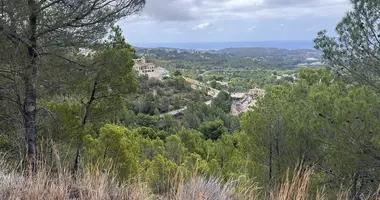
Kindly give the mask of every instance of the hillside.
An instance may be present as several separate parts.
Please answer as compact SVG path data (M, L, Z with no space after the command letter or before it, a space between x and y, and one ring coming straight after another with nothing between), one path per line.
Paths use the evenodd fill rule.
M91 0L1 0L0 19L0 200L262 200L380 200L380 1L368 0L352 0L350 10L336 27L332 37L326 31L312 32L332 22L340 8L349 9L348 2L306 1L292 1L291 5L272 0L263 0L260 4L239 0ZM170 46L158 45L154 48L134 48L131 44L138 41L172 42ZM306 38L306 42L288 42L293 38ZM242 42L257 37L265 42ZM186 41L176 49L175 41ZM305 46L315 46L316 50L301 48ZM205 41L196 45L190 41ZM272 43L264 38L278 40ZM231 40L243 40L238 42L227 42ZM225 42L212 42L220 39Z
M206 50L202 51L198 50L176 49L172 48L137 48L137 53L141 56L154 60L166 60L174 62L182 61L197 62L202 65L207 69L207 66L212 65L220 65L235 60L236 62L247 63L243 65L254 65L259 67L276 68L294 68L300 64L306 65L319 62L322 62L322 53L316 50L308 49L291 50L274 48L228 48L220 50Z
M217 51L221 53L225 53L238 57L248 57L257 58L264 57L262 58L274 57L272 58L279 57L285 57L285 59L296 59L300 60L308 58L315 58L319 60L322 58L322 53L319 51L311 49L302 49L292 50L276 48L227 48L225 49L224 49Z

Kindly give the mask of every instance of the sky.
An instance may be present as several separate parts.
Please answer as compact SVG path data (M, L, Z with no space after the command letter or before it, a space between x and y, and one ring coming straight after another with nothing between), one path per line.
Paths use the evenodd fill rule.
M128 42L132 44L157 43L177 43L210 42L251 41L304 40L313 40L316 36L318 31L325 29L333 35L336 25L350 8L349 0L147 0L145 8L137 15L131 16L118 22L121 27Z

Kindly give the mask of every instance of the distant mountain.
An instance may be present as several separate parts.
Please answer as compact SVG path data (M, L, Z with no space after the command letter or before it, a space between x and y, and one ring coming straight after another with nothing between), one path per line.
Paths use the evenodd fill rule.
M229 48L236 48L259 47L270 48L291 49L293 50L298 49L313 49L314 45L313 41L306 41L300 40L302 41L250 41L228 42L208 42L186 43L136 43L131 45L140 47L149 48L155 48L160 47L182 49L205 50L219 50Z
M297 63L307 61L311 61L315 62L321 60L322 56L322 52L312 49L297 49L293 50L277 48L250 47L238 48L227 48L219 50L199 50L172 48L165 48L161 47L155 48L146 48L136 47L137 52L141 55L146 56L152 56L157 58L173 60L171 59L196 59L196 60L208 58L220 58L220 56L227 58L252 58L268 60L281 60L296 61Z
M234 57L252 57L256 58L263 57L295 57L299 58L317 60L321 58L322 54L321 52L313 49L297 49L293 50L277 48L226 48L218 51L222 53L227 53L233 56Z
M247 66L251 65L260 66L269 66L283 68L294 68L302 64L302 66L307 66L311 64L318 65L322 64L322 52L312 49L299 49L293 50L277 48L259 48L255 47L233 48L227 48L219 50L197 50L174 48L146 48L136 47L138 55L154 60L178 61L182 62L183 61L199 62L200 66L206 65L219 66L233 66L237 65L242 66ZM228 65L225 63L231 63Z

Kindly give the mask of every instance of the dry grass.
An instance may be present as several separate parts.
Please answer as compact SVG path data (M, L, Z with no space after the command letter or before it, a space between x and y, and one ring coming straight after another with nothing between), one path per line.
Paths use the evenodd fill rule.
M33 177L27 177L22 173L18 173L6 166L5 161L0 158L0 200L66 200L70 199L99 200L147 200L151 199L174 200L254 200L259 199L282 200L303 200L310 199L323 200L327 199L324 188L320 189L315 196L311 198L309 189L311 183L312 169L299 169L287 174L282 184L267 193L255 183L240 180L226 181L216 178L207 178L200 176L196 173L189 179L185 180L183 175L179 174L172 182L173 187L169 194L158 196L153 194L147 184L137 180L134 184L121 184L107 172L103 172L97 168L86 169L80 177L74 180L67 171L62 171L58 173L51 173L45 168L41 167L38 174ZM348 200L348 192L346 191L337 195L337 199L342 200ZM288 177L292 174L291 178Z
M235 199L253 200L260 199L261 192L259 187L254 183L247 187L245 183L243 187L239 181L239 180L230 181L224 182L219 179L215 178L206 178L199 176L194 176L183 185L178 186L176 191L169 200L231 200Z
M233 199L235 192L236 188L236 184L232 181L228 181L227 183L223 183L216 178L205 178L198 176L192 178L188 181L182 186L177 186L178 189L175 195L175 198L170 199L187 200L193 200L197 199L208 200L212 200L216 199L223 200Z
M295 199L300 200L304 200L308 199L309 189L311 181L310 181L313 171L311 168L299 168L293 172L293 176L291 180L289 180L289 170L286 175L286 179L283 182L279 187L279 189L270 192L271 199L282 200ZM323 199L324 195L322 193L318 194L318 199Z
M120 184L106 172L102 172L96 168L90 169L86 169L82 175L78 178L76 180L72 179L70 173L63 171L53 175L43 168L39 168L39 173L33 177L28 177L14 171L7 171L8 167L5 166L3 161L0 161L0 199L5 200L60 200L75 199L98 200L129 200L152 199L152 194L146 184L141 183L126 185Z

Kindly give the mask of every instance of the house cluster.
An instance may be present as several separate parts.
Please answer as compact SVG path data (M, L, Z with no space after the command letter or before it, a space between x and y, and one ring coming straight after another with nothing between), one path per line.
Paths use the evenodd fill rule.
M138 72L139 75L146 75L150 78L155 78L161 80L167 77L169 77L169 72L164 68L155 66L153 63L146 62L146 61L144 57L139 59L134 59L134 70Z
M266 92L264 89L256 88L252 89L250 89L248 93L249 95L256 99L260 99L264 97L265 96L265 92Z
M302 63L297 64L298 67L316 66L322 66L327 64L323 62L316 58L310 57L311 58L306 58L304 62Z
M231 108L232 115L236 116L243 112L245 112L251 109L252 106L256 106L256 101L264 97L265 93L265 89L255 88L250 90L246 93L234 93L230 94L231 97L233 101Z

